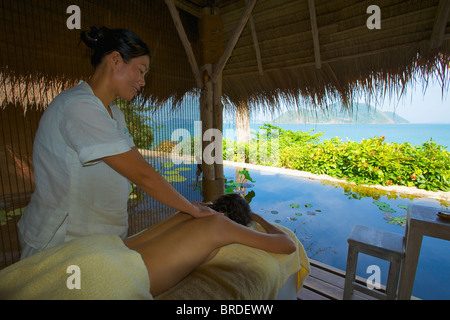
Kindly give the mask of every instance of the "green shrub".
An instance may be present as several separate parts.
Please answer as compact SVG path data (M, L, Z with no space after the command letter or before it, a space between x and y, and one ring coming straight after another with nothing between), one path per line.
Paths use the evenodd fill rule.
M366 139L360 142L349 141L343 142L337 137L320 142L319 138L323 133L303 132L296 132L265 124L261 129L271 132L278 130L278 144L279 148L278 157L278 166L293 169L310 172L314 174L324 174L360 184L376 185L400 185L434 191L450 191L450 153L445 148L431 140L426 142L419 146L413 146L409 143L385 143L385 136ZM257 159L251 163L270 165L274 163L273 159L278 156L272 154L270 149L272 136L270 133L262 135L258 133L245 150L259 150L260 143L267 143L270 162L264 162L259 155L246 154L247 159ZM224 143L224 156L226 145L236 147L229 141Z

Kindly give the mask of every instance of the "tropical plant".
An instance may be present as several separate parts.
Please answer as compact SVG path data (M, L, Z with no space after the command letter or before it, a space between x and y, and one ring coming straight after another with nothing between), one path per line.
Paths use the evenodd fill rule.
M157 126L153 120L148 116L149 113L154 107L150 105L140 105L133 102L129 103L121 100L117 100L116 103L124 114L127 127L130 133L133 138L136 147L144 149L149 149L153 146L154 140L154 131L160 128L160 126Z
M385 186L400 185L434 191L450 191L450 154L445 147L438 145L432 140L426 142L419 146L413 146L409 143L386 143L384 136L365 139L361 142L347 141L342 141L337 137L320 142L319 139L322 133L314 133L313 130L306 132L295 132L266 124L259 129L267 130L267 134L256 133L256 138L251 140L247 150L252 151L256 150L258 156L247 155L248 159L257 159L252 163L267 165L273 165L274 161L264 162L258 153L263 142L267 144L268 157L272 159L276 157L270 148L274 135L268 132L278 132L278 166L293 169L310 172L314 174L323 174L353 182L359 185L365 184L370 185L376 184ZM224 155L226 149L230 154L230 145L236 153L236 144L231 141L224 141Z

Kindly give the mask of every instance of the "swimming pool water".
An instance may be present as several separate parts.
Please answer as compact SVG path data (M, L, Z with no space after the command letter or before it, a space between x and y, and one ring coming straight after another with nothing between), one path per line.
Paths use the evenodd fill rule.
M442 208L440 201L429 199L410 199L396 195L381 195L363 196L363 192L345 190L340 186L336 186L316 180L281 174L275 174L260 170L251 169L250 174L255 183L248 181L247 188L242 191L250 198L250 205L253 211L261 215L270 222L278 223L291 229L297 236L302 243L309 257L345 271L348 247L347 239L354 224L361 224L401 234L405 233L405 227L402 223L407 213L406 209L409 204L420 204ZM450 299L450 242L434 238L424 237L413 291L413 295L422 299ZM388 262L380 259L360 254L358 262L357 275L367 278L374 272L367 272L370 265L378 265L381 270L381 283L385 285L388 266ZM236 181L236 167L223 167L226 179Z
M401 234L405 234L405 227L402 223L406 217L408 204L420 204L437 207L437 211L444 208L438 200L415 198L377 191L371 188L360 188L348 189L348 185L342 186L295 176L270 172L261 166L261 170L249 169L250 175L254 182L247 181L244 189L239 189L247 198L253 211L271 222L286 226L295 233L303 245L309 258L319 261L345 271L348 247L347 240L353 226L359 224ZM422 299L450 299L450 242L434 238L424 237L420 254L414 286L413 295ZM186 164L174 165L170 160L153 158L150 163L173 184L176 189L191 200L201 201L201 191L196 176L197 164ZM360 253L358 261L357 275L367 279L373 272L367 272L370 265L378 265L381 270L381 283L385 285L389 262ZM237 171L243 169L224 165L224 175L227 180L237 181Z

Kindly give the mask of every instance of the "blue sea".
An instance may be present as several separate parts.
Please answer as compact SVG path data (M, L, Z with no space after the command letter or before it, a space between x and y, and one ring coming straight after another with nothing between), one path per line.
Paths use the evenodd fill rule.
M384 136L387 142L394 142L399 143L408 142L414 145L420 145L431 139L438 144L443 146L450 150L450 124L278 124L275 125L285 130L300 131L306 131L315 130L311 133L323 133L320 139L323 140L338 137L344 141L350 140L358 142L364 139ZM200 131L199 122L175 121L171 121L158 124L161 128L155 131L155 147L160 142L170 140L175 129L185 129L193 137ZM233 123L224 123L223 128L223 132L224 138L236 140L236 125ZM259 132L263 123L250 123L250 132ZM252 133L250 137L256 137ZM187 138L184 135L183 139ZM235 134L228 134L232 132Z
M314 129L313 133L324 132L320 139L323 140L338 137L345 142L347 139L358 142L364 139L384 136L386 142L390 142L401 143L408 142L414 145L420 145L431 139L438 144L447 147L447 150L450 150L450 124L276 124L281 128L285 130L300 131L308 131ZM250 131L259 132L262 123L250 124ZM224 124L224 129L233 129L236 124Z
M450 151L450 124L276 124L284 130L301 131L309 131L313 129L313 133L317 133L322 132L321 140L337 137L344 141L350 140L359 142L364 139L384 136L386 142L390 142L401 143L408 142L414 145L420 145L431 139L438 144L444 146ZM199 132L199 127L194 132L195 123L183 121L181 125L167 122L160 124L163 126L159 130L155 131L155 145L162 141L171 140L171 135L175 129L186 129L193 137L195 132ZM225 138L236 140L236 129L234 123L224 123L223 132ZM259 127L263 126L263 123L250 123L250 132L259 132ZM232 134L227 134L227 129L234 133L234 138Z

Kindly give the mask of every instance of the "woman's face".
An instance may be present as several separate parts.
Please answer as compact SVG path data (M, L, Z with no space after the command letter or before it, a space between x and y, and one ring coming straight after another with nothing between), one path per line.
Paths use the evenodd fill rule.
M145 55L131 59L127 64L122 60L116 69L114 74L117 87L117 95L121 98L129 101L133 99L139 92L141 88L145 86L145 75L147 74L149 67L149 56Z

